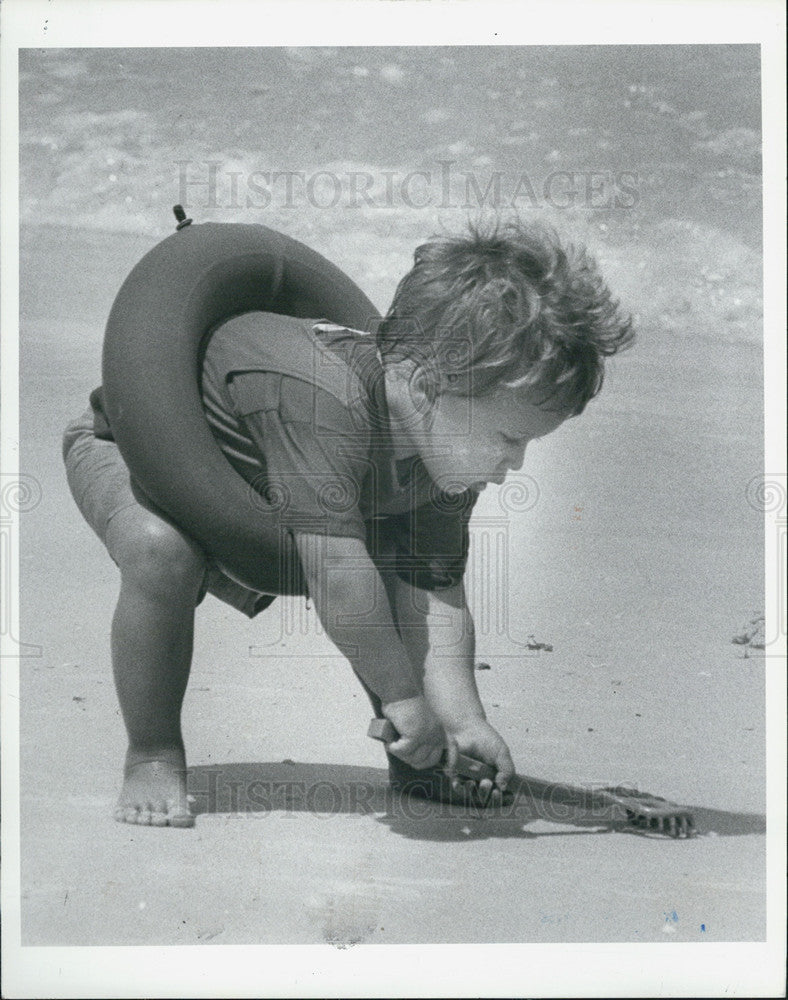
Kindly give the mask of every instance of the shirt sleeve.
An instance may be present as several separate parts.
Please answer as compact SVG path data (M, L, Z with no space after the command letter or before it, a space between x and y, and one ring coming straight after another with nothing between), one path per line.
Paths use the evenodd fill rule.
M274 372L243 372L233 376L228 386L237 417L242 421L251 440L264 460L264 472L254 486L278 512L283 526L304 532L366 538L366 529L359 505L366 473L370 434L368 422L360 411L352 410L327 391L300 379Z
M469 546L469 522L479 494L469 491L454 495L434 489L428 502L404 514L395 515L386 519L384 530L387 542L393 550L392 558L396 575L413 587L430 591L450 588L461 582L466 569Z

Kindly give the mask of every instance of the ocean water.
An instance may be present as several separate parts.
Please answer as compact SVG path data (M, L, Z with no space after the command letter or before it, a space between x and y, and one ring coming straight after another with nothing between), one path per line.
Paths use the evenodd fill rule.
M565 210L588 202L583 185L553 182L552 198L543 181L557 171L636 176L607 186L636 188L638 215L688 219L715 225L756 245L759 238L760 103L758 53L756 46L660 46L616 47L321 48L28 50L20 59L24 216L74 224L159 230L163 213L179 194L184 171L194 207L205 215L325 211L337 193L329 177L306 192L306 182L295 181L289 205L283 181L269 185L271 204L247 181L252 172L334 172L343 182L338 205L350 218L373 207L349 186L352 170L373 174L372 200L385 226L394 208L434 212L441 207L440 163L451 163L457 182L453 207L466 187L460 171L473 171L483 193L495 172L501 172L501 207ZM205 185L210 161L219 164L215 205L209 205ZM412 182L405 193L400 180L413 170L433 173L432 184ZM608 211L605 184L598 178L592 211ZM395 174L393 204L386 203L384 170ZM240 173L234 198L230 175ZM470 205L480 200L471 186Z
M26 50L20 56L23 219L156 233L168 226L169 205L183 199L200 218L267 220L318 230L340 215L343 233L371 225L383 237L483 208L597 216L631 214L647 219L675 218L715 226L756 248L760 237L760 85L757 46L646 46L407 48L108 49ZM216 165L214 191L209 191L210 163ZM265 173L300 176L263 181Z
M457 230L469 219L518 216L543 220L595 252L613 286L646 330L652 323L668 334L691 327L693 336L760 343L761 231L759 54L756 46L664 46L23 50L20 57L21 210L23 225L49 224L148 235L152 242L173 230L172 204L180 201L195 220L267 223L309 243L348 271L383 310L418 243L436 231Z

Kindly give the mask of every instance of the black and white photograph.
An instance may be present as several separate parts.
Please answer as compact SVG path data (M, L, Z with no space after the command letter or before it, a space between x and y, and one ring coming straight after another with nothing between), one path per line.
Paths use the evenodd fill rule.
M784 249L784 11L778 3L547 4L364 0L335 3L5 2L2 16L2 368L3 996L779 996L784 989L786 528Z

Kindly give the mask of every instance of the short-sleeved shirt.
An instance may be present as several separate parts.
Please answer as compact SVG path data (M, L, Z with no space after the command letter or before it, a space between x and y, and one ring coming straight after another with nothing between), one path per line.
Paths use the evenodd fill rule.
M317 320L306 320L255 311L235 318L215 329L203 358L202 392L205 415L222 450L237 472L258 490L289 530L361 538L375 562L392 570L412 585L430 590L452 586L462 579L467 559L470 515L478 495L471 490L459 497L442 492L430 478L422 460L393 439L385 393L383 370L372 335Z

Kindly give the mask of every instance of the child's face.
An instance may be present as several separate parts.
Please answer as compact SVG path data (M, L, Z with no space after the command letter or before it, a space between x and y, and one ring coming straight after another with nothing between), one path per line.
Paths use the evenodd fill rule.
M529 443L545 436L558 428L569 415L565 412L551 411L532 404L523 390L502 389L484 397L466 397L444 394L439 397L429 415L415 433L414 442L431 478L447 492L458 493L468 489L480 491L490 482L501 484L508 471L520 469Z

